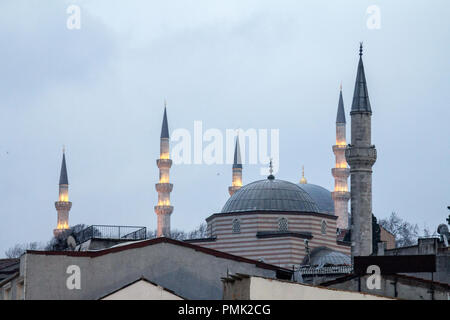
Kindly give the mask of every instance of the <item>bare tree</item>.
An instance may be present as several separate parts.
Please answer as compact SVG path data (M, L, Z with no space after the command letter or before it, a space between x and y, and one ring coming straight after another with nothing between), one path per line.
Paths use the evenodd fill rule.
M5 255L6 257L11 259L15 258L19 258L26 250L38 250L43 248L42 244L41 244L37 242L30 242L32 243L18 244L17 244L5 251Z
M202 223L195 229L189 233L188 238L189 239L193 239L206 238L209 236L207 230L207 225L204 223Z
M205 238L208 237L207 232L207 227L205 223L203 223L193 230L189 232L188 232L181 230L175 229L171 230L170 234L170 238L182 241L182 240L191 239ZM157 234L156 230L152 231L150 229L147 233L147 237L148 239L157 238L156 234Z
M56 236L50 240L45 249L51 251L63 251L68 249L69 247L67 240L69 236L73 236L76 240L78 233L86 228L87 227L83 224L79 224L61 232Z
M401 218L393 211L388 219L381 219L379 223L382 227L393 234L395 238L396 242L396 247L400 247L409 246L416 244L419 236L419 228L417 224L412 224L406 221Z

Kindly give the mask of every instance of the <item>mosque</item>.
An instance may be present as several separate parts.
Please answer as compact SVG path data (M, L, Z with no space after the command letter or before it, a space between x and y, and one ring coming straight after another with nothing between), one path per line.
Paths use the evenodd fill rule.
M298 183L277 179L271 171L267 178L243 185L242 181L243 169L239 139L236 140L232 170L232 184L228 189L230 196L219 213L214 213L206 218L208 237L200 239L190 239L185 242L286 268L302 265L318 266L333 265L338 266L351 265L351 256L371 255L372 251L372 219L371 168L376 159L376 149L371 143L371 109L364 70L361 44L353 99L351 109L351 143L347 145L346 134L346 119L341 85L338 101L336 123L336 143L332 148L336 162L331 171L335 184L332 192L321 186L308 183L304 175ZM169 130L166 107L164 111L160 141L160 157L156 162L160 172L158 182L155 187L158 194L158 201L154 209L157 216L157 237L170 237L170 221L174 208L169 201L173 186L170 182L169 175L171 166ZM55 236L68 228L71 205L68 194L68 183L65 156L63 153L60 182L59 199L55 204L58 216L57 227L54 231ZM351 241L344 241L344 236L351 230ZM348 181L349 175L351 179L351 192L349 192ZM347 205L351 198L351 215Z

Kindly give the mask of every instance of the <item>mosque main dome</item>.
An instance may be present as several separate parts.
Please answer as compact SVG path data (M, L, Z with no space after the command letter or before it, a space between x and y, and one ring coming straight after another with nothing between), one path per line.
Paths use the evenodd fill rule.
M318 185L306 183L302 184L298 186L308 193L317 205L321 213L334 214L334 202L330 191Z
M263 180L259 180L246 185L241 188L232 195L225 204L221 212L224 213L230 213L256 211L304 212L323 213L318 204L312 196L298 185L287 181L276 179L272 176Z

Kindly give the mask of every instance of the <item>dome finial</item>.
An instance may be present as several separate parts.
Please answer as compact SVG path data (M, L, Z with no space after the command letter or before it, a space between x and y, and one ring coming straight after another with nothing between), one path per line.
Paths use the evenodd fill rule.
M300 181L300 184L307 184L307 181L304 175L304 167L302 164L302 177Z
M273 167L272 158L270 158L269 167L269 174L268 179L271 180L275 179L274 175L273 174Z

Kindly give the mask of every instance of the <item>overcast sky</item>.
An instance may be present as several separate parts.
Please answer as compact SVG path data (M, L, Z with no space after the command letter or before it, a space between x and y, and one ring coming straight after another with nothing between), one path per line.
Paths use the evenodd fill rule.
M277 178L298 182L303 164L308 182L332 189L334 184L330 169L334 166L335 119L341 80L348 121L356 73L359 41L364 41L364 61L372 110L372 142L377 146L378 158L373 168L373 212L380 220L394 211L409 221L433 230L449 215L450 186L450 104L450 29L448 0L419 1L357 0L338 1L260 0L95 1L5 0L0 3L0 224L0 255L16 243L50 240L57 221L54 203L57 199L62 146L66 144L71 206L70 223L128 225L156 227L155 205L158 197L154 186L158 179L159 138L164 102L166 98L170 132L183 127L193 133L194 120L202 120L204 129L280 129L280 167ZM213 213L219 212L227 199L231 176L231 165L174 165L171 170L173 215L172 228L188 230L195 228ZM67 9L73 3L81 8L81 29L69 30L66 25ZM380 9L381 29L369 29L367 10L373 4ZM243 184L262 178L259 165L244 165ZM350 139L349 123L346 136Z

